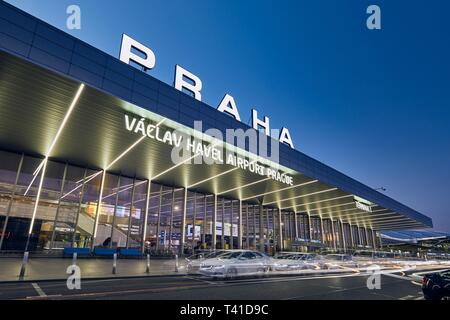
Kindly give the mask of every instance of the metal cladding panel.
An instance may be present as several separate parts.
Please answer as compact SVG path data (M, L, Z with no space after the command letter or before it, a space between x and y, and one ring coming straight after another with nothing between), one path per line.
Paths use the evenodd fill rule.
M122 99L186 125L192 128L194 120L203 120L203 131L212 128L217 128L225 134L225 128L241 128L245 130L250 127L181 92L141 71L114 58L86 43L2 1L0 5L0 49L79 82L84 82L99 90ZM280 164L297 171L313 179L317 179L324 183L337 187L343 191L360 196L383 207L388 208L420 222L427 226L432 227L431 219L404 205L339 172L308 156L276 141L279 145L280 155Z

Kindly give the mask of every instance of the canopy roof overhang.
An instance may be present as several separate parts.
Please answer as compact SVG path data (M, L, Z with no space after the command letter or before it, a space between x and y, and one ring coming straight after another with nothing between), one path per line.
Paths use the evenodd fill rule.
M170 186L186 187L199 192L213 194L232 199L239 199L248 202L295 212L308 212L312 216L337 219L343 222L380 230L431 227L431 222L425 223L405 214L372 203L372 213L356 208L354 195L334 186L273 163L279 169L294 177L294 185L290 186L230 165L187 164L174 165L170 158L172 147L152 139L140 139L139 135L126 129L124 118L126 114L132 117L149 119L163 128L178 129L192 133L192 129L95 88L86 85L50 153L49 159L95 169L104 169L127 176L147 179ZM80 86L80 82L0 50L0 148L42 157L46 155Z

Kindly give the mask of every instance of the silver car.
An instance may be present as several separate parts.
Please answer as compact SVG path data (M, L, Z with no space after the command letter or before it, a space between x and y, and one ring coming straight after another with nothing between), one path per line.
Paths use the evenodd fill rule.
M267 274L272 263L272 258L256 251L244 250L235 250L221 254L215 258L205 259L200 265L199 274L215 278L222 278L233 279L240 276L246 276L253 275L262 276Z
M194 274L198 273L201 264L205 259L209 259L214 258L227 252L229 252L229 250L217 250L215 251L198 253L189 257L186 258L186 272L189 274Z

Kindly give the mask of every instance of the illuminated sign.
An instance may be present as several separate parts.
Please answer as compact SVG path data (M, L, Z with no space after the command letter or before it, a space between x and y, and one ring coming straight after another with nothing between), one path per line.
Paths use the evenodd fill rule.
M164 129L153 123L148 119L142 118L131 117L125 114L125 126L126 130L142 136L177 148L176 150L185 152L184 156L177 159L177 163L181 161L186 164L193 163L185 160L192 160L192 154L203 157L206 163L210 163L206 159L212 159L213 163L231 165L238 168L263 176L290 186L294 185L293 177L285 173L281 172L276 168L264 165L259 163L255 160L251 161L244 157L231 153L227 153L221 148L213 144L206 143L191 136L182 133L176 130Z
M132 62L142 67L145 72L154 68L156 64L156 58L154 52L146 46L123 33L120 54L120 60L128 64ZM175 69L174 86L178 91L187 92L200 102L202 98L201 89L202 91L202 82L200 78L194 74L180 66L176 64ZM242 121L234 98L229 94L225 94L218 106L217 110L228 114L237 120ZM251 118L252 116L252 127L257 130L263 128L266 135L270 136L270 120L266 115L263 120L259 119L257 110L252 109ZM288 129L283 127L280 132L278 138L279 142L289 145L292 149L294 147L290 133Z
M364 211L368 212L372 212L372 208L370 206L357 201L356 203L355 201L356 207L357 208Z

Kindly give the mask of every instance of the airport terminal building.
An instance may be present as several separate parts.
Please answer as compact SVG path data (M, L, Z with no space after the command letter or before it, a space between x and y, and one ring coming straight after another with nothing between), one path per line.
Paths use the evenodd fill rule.
M248 149L227 144L224 148L233 151L242 158L271 170L275 175L267 175L233 163L193 163L193 156L175 164L171 158L176 131L200 136L214 143L204 132L212 128L224 133L228 129L254 130L247 125L131 65L125 63L2 1L0 7L0 252L56 251L69 247L94 249L100 247L185 252L195 248L250 248L268 252L292 250L311 251L328 249L346 251L362 248L379 248L381 231L432 227L431 219L275 139L267 137L267 150L276 145L279 155L279 162L252 154ZM202 120L202 131L194 130L194 121Z

